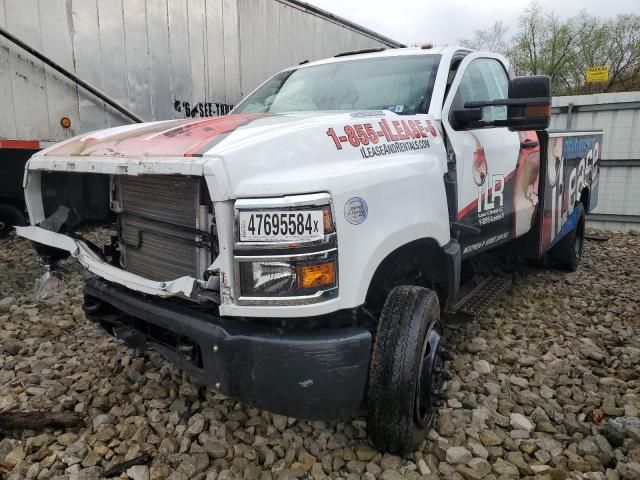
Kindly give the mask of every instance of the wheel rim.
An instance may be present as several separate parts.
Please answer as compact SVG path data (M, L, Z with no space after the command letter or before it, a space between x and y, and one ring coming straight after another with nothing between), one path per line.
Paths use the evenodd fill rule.
M415 401L415 419L417 424L424 428L429 428L433 422L435 409L443 398L443 388L445 379L444 368L444 359L442 353L442 329L439 322L435 321L429 325L424 344L422 355L421 364L418 372Z

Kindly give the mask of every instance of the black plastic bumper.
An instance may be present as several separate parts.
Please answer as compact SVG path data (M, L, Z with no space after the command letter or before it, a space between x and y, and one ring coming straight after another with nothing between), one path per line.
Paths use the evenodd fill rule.
M304 331L259 325L238 319L218 317L164 300L138 294L98 278L91 278L85 285L85 311L90 319L112 326L119 336L133 346L154 348L205 383L228 395L255 407L299 418L333 419L350 416L358 410L364 397L370 359L371 335L367 330L358 328L344 328ZM178 346L192 344L197 352L189 358Z

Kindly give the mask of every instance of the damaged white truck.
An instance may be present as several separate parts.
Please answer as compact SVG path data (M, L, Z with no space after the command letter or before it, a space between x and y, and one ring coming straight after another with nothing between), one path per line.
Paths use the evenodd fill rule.
M157 349L211 387L254 406L294 417L336 419L367 410L370 438L381 451L408 452L423 439L443 398L445 378L441 312L476 312L499 287L497 280L468 281L470 259L487 249L509 248L518 255L574 271L581 257L586 213L596 206L601 132L549 132L550 78L538 76L510 78L507 60L495 54L448 47L353 52L283 70L260 86L225 117L194 120L175 120L119 127L80 136L45 149L29 159L25 179L25 197L32 226L17 228L18 234L33 241L50 268L70 254L96 276L86 282L84 309L88 317L131 345ZM112 230L111 241L98 246L81 236L80 228L95 220ZM96 188L109 190L109 205L91 203Z

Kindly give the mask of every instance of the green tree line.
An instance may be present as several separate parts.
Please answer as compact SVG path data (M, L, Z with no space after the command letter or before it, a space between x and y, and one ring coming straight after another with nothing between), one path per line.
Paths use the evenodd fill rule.
M517 75L542 74L551 76L555 95L563 95L640 90L640 15L625 14L610 18L597 17L584 11L569 19L561 19L551 11L545 10L537 0L533 1L520 17L514 32L510 32L502 21L497 21L490 27L475 31L471 38L460 40L463 45L473 49L488 50L504 54L509 58L513 69ZM608 82L586 83L586 69L596 66L609 66L609 78Z

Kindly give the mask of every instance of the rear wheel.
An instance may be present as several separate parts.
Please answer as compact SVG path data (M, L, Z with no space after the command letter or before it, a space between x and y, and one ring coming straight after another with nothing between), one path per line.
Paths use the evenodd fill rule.
M440 312L438 298L435 292L427 288L412 286L401 286L393 289L388 296L380 317L372 357L369 388L369 434L373 443L379 450L399 454L406 454L420 445L433 423L437 406L444 400L443 388L445 379L444 369L443 333L439 318Z
M4 204L0 204L0 238L6 236L11 230L14 226L25 226L25 219L23 214L19 209L12 205Z
M558 268L569 271L576 271L579 265L582 256L584 240L585 216L585 212L582 203L578 203L575 208L577 211L577 220L575 228L556 244L549 252L552 264Z

